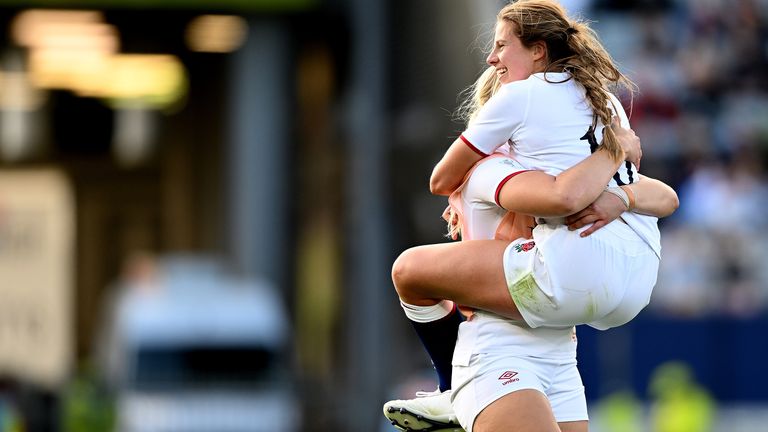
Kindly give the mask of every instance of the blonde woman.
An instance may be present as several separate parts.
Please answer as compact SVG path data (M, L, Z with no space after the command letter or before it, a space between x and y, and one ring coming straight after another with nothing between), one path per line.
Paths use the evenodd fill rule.
M414 248L403 253L393 265L393 279L405 311L431 354L431 346L451 331L419 331L419 326L457 326L452 304L447 299L510 318L503 326L481 325L490 314L482 313L463 324L454 360L453 401L460 424L468 430L586 430L586 408L575 368L575 344L573 362L530 360L524 352L558 351L559 344L502 343L487 330L504 333L504 327L526 325L533 333L538 327L553 328L562 344L562 331L582 322L601 329L622 325L634 317L648 302L656 278L660 249L656 218L628 211L589 236L584 228L571 230L558 218L571 214L575 228L596 218L592 210L580 210L599 197L607 185L625 207L664 217L677 207L676 194L663 184L640 176L624 159L639 162L640 152L630 146L621 146L609 126L615 114L628 126L623 110L606 86L624 80L587 25L569 19L561 7L553 1L525 0L509 4L499 13L493 49L488 59L502 87L480 108L470 126L452 146L434 170L431 185L433 192L447 195L459 187L467 171L482 158L497 151L502 143L511 142L514 159L495 158L478 166L469 181L482 170L485 182L497 186L478 199L511 211L540 217L530 240L476 240ZM570 389L560 415L553 413L551 388L560 384ZM433 423L422 428L418 412L409 425L398 423L401 428L416 430L438 430ZM566 372L559 369L564 363L569 374L566 384L554 382Z

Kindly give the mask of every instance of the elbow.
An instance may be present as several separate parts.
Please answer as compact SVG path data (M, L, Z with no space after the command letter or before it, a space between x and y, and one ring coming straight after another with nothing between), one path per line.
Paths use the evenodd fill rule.
M655 199L656 207L658 215L654 215L661 218L670 216L678 209L680 204L678 196L676 192L670 187L665 185L665 193L656 198Z
M437 175L433 175L430 179L429 187L431 193L435 195L448 196L455 190L456 186L451 184L444 179Z
M673 192L666 201L665 212L664 217L670 216L672 214L679 208L679 199L676 193Z

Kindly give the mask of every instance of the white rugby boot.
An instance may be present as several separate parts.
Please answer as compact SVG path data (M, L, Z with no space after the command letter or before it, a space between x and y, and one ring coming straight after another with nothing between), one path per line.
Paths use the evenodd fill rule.
M383 407L384 416L391 422L394 427L402 431L439 432L464 432L454 413L451 401L451 389L441 393L438 389L434 392L416 392L416 398L408 400L395 400L385 403Z

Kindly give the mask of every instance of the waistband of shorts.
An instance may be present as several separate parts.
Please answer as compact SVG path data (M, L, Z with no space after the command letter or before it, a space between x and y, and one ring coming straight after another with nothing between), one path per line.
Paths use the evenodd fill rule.
M552 226L565 225L565 217L550 217L546 218L542 217L535 217L535 221L537 225L548 225ZM626 221L619 217L615 220L627 225Z
M535 221L537 225L548 225L553 226L564 225L565 223L565 217L550 217L546 218L540 217L536 217Z

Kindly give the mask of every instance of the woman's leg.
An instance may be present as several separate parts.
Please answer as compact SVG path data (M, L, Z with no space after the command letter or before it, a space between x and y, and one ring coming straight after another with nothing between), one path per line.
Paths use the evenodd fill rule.
M488 432L505 431L528 432L557 432L561 431L553 415L549 402L544 394L536 390L526 389L510 393L493 402L478 415L472 428L473 432Z
M508 314L513 317L520 317L506 288L502 259L507 243L502 241L475 241L424 246L413 248L403 252L393 265L392 277L406 315L430 357L438 377L439 391L446 391L451 387L453 353L461 316L455 308L448 313L453 304L442 299L453 300L461 304ZM415 412L424 402L420 401L415 406L406 408ZM450 406L445 408L450 411Z
M588 421L580 421L564 422L558 423L561 432L588 432Z
M406 304L418 306L428 306L437 304L442 299L452 300L459 304L493 312L509 318L523 319L508 291L503 265L503 254L509 243L505 241L495 240L476 240L415 247L407 250L400 255L393 265L392 276L395 287L401 300Z

